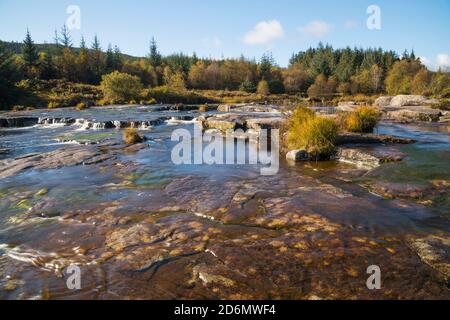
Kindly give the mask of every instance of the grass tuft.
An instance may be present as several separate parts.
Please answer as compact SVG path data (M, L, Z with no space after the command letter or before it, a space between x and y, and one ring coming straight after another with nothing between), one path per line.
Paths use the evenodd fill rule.
M143 142L143 138L139 135L137 129L133 128L129 128L125 130L123 135L123 139L126 144L134 144Z
M335 146L338 133L338 124L332 119L321 116L317 116L312 110L304 107L298 107L290 118L287 140L287 145L290 150L297 149L301 149L306 150L309 154L311 159L316 160L326 160L331 158L336 152L336 148Z

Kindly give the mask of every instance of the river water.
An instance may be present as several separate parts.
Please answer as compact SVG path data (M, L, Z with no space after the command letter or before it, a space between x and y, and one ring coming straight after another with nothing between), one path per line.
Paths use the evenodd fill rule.
M237 165L173 165L170 152L175 144L169 137L175 128L192 129L197 112L160 110L152 107L90 109L86 111L64 110L26 112L25 116L42 118L41 123L26 127L0 128L0 162L32 153L45 153L75 145L76 141L86 143L119 141L122 133L118 122L135 121L149 148L134 152L116 152L114 159L90 165L26 171L0 179L0 299L357 299L393 299L450 298L448 284L440 271L419 257L411 245L416 240L434 237L448 241L450 228L450 203L448 195L450 176L450 144L448 126L424 124L407 125L381 123L376 131L417 140L416 144L391 147L408 155L402 162L384 165L369 172L350 164L331 162L294 164L281 160L279 173L274 176L260 176L259 166ZM382 273L382 290L368 290L366 268L378 264ZM80 266L82 288L73 291L67 287L68 273L66 268L72 265ZM419 197L408 196L412 187L424 193ZM83 122L66 119L90 119ZM386 190L395 190L389 197Z

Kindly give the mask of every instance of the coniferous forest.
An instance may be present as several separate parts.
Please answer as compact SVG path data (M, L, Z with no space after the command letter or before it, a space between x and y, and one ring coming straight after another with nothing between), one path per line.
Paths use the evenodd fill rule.
M73 105L87 99L92 104L102 104L118 102L169 102L213 102L218 93L209 93L208 99L201 95L202 90L215 90L239 93L257 94L264 97L281 94L296 95L320 100L350 95L415 94L445 98L450 97L450 75L444 69L434 73L427 69L413 51L400 54L378 48L350 48L336 49L331 46L319 43L317 47L293 54L289 64L286 68L280 67L268 51L260 59L243 57L217 60L179 53L163 56L159 51L155 38L150 41L148 56L136 57L123 54L118 46L106 45L96 36L92 39L82 39L78 46L73 43L69 30L65 26L54 34L53 43L37 44L33 41L31 32L27 31L22 43L0 42L0 82L1 90L0 107L4 109L20 104L30 107L61 107ZM120 78L126 75L136 89L133 95L104 97L99 87L105 74ZM68 84L77 95L68 99L59 97L58 88L67 95ZM53 88L53 92L48 92L47 88Z

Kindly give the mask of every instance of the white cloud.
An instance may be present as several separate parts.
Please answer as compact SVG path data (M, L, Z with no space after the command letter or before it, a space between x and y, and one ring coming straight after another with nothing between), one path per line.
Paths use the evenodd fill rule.
M441 53L443 54L438 54L435 61L431 60L426 57L420 57L421 62L426 66L429 70L436 71L440 69L446 71L450 71L450 55L445 53Z
M261 45L268 44L274 40L284 38L284 31L282 26L280 22L276 20L272 20L270 21L262 21L257 24L254 29L245 34L243 41L247 44L250 45Z
M437 57L437 65L440 67L450 67L450 55L448 54L438 54Z
M324 21L316 20L317 21L312 21L307 24L307 25L298 28L298 31L304 35L313 37L320 38L330 32L334 29L334 26Z
M349 20L345 21L344 25L346 29L356 29L358 25L356 21L352 20Z

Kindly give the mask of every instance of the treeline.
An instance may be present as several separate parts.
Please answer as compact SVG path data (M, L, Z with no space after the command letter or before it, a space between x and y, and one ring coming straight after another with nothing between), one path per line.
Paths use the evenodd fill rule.
M363 94L368 95L386 93L391 95L404 94L437 95L450 95L449 74L440 71L435 73L428 70L416 56L414 52L405 51L400 58L394 51L384 51L380 49L371 49L349 48L334 50L331 46L319 44L318 48L312 48L292 56L289 67L286 71L284 76L285 90L290 91L306 91L311 96L324 96L336 94L348 95Z
M17 43L0 43L0 88L3 93L1 100L8 100L8 94L14 95L14 84L23 79L62 79L70 82L96 85L100 84L103 76L116 71L138 77L144 87L151 88L164 86L176 90L196 89L201 90L238 90L262 95L288 93L323 99L338 95L375 94L387 93L391 95L400 94L419 94L449 97L450 93L450 78L448 73L428 71L414 53L405 52L401 57L396 52L379 49L364 49L356 48L334 49L328 45L321 45L293 55L287 68L282 68L277 65L271 54L264 54L259 61L245 58L215 60L186 55L182 53L162 56L154 39L151 41L148 55L140 59L122 54L119 47L108 45L105 51L97 35L88 43L83 37L79 46L75 49L69 30L64 26L59 32L55 31L53 43L46 45L36 45L28 31L21 46L21 53L17 53Z

